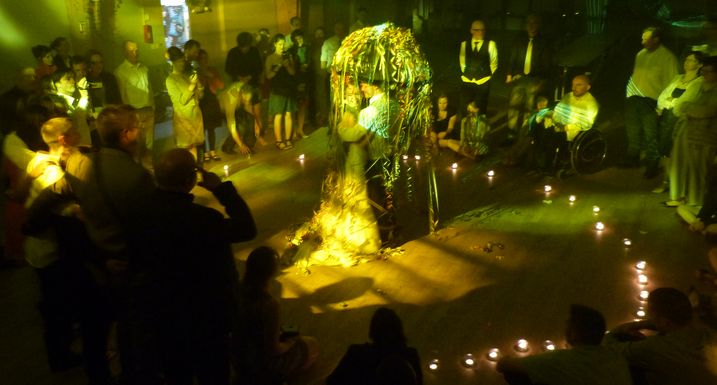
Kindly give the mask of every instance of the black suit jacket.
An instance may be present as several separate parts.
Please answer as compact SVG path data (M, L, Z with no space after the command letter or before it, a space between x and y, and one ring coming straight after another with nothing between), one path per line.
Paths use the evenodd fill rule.
M529 76L547 79L553 78L555 73L555 68L553 60L553 54L552 49L546 40L540 36L534 37L531 64L531 72ZM512 46L508 68L508 75L523 75L524 64L527 48L529 41L527 34L523 34L516 40Z

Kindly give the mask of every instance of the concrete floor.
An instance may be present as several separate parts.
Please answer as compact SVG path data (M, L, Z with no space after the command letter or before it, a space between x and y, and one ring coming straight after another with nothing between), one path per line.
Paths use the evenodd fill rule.
M667 196L649 193L656 182L643 180L640 170L606 169L595 174L550 181L552 192L544 193L545 180L499 164L497 156L478 163L443 152L436 160L441 212L440 231L427 235L425 192L426 165L411 159L403 165L404 175L411 175L413 188L401 186L398 199L403 243L399 249L381 259L349 268L320 266L310 268L310 272L288 266L279 277L274 291L282 298L284 324L298 325L303 334L316 336L323 347L320 362L301 383L321 383L350 343L366 342L369 317L379 305L394 308L402 318L410 344L417 348L425 365L431 358L441 360L439 370L425 373L425 384L498 384L503 382L484 355L494 346L507 353L518 338L526 338L532 346L529 354L539 351L542 340L551 339L562 347L564 321L569 303L583 303L603 311L610 325L633 319L639 305L635 266L638 259L647 261L648 289L666 285L686 289L693 283L693 270L706 267L706 240L688 231L672 210L661 206ZM286 152L269 146L259 149L253 157L235 156L207 165L221 175L225 164L229 166L230 178L252 208L260 231L257 240L234 246L240 272L249 250L263 243L284 250L289 229L307 220L318 207L321 184L325 172L326 130L318 130ZM0 271L0 369L6 385L84 384L81 370L52 375L45 366L39 315L35 307L37 291L34 273L28 267ZM478 369L470 370L459 365L462 357L469 352L479 357ZM202 189L196 188L197 201L216 207L216 202ZM597 233L594 228L596 221L603 221L607 229ZM491 181L485 175L490 168L497 174ZM623 238L632 239L632 247L624 247ZM457 171L449 169L452 162L460 163ZM577 197L573 204L568 201L569 194ZM306 154L303 162L298 160L298 154ZM592 212L595 205L600 207L600 213Z

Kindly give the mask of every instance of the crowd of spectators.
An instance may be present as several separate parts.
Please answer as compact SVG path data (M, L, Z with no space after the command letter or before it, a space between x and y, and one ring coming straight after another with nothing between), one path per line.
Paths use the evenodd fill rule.
M95 50L74 57L67 38L31 48L38 66L18 70L14 87L0 96L3 143L3 176L7 183L3 223L5 264L20 265L25 260L38 274L48 365L57 372L83 364L91 385L113 383L106 354L111 325L116 323L123 384L229 384L232 365L240 382L278 385L311 368L318 358L318 341L282 327L280 302L268 288L278 272L278 253L267 247L256 248L248 257L245 274L240 281L230 245L252 239L258 234L251 211L232 184L203 169L204 161L218 161L216 129L225 123L230 134L220 147L226 154L247 154L264 144L265 127L273 127L276 149L287 150L305 135L306 121L316 126L327 124L332 59L347 31L344 23L336 22L329 38L320 26L308 40L300 18L294 17L290 35L240 32L225 62L226 83L196 39L166 50L172 67L165 84L172 102L175 149L154 154L154 92L134 41L123 42L124 60L113 73L105 71L102 52ZM621 165L634 168L645 150L645 178L657 177L662 162L666 177L656 192L670 191L668 206L676 206L693 231L713 232L716 220L713 165L717 150L717 69L715 20L707 21L708 42L685 55L684 74L678 74L676 57L662 43L660 29L646 28L626 92L627 155ZM706 369L704 349L710 334L694 324L688 296L675 289L661 288L650 293L647 320L619 326L605 336L606 324L600 312L581 305L571 305L566 338L572 349L521 358L504 358L497 367L509 383L709 384L717 379ZM540 18L533 15L526 19L526 33L512 49L507 82L510 86L509 127L516 144L507 163L519 163L532 146L536 167L551 169L579 133L592 128L599 110L587 74L573 77L571 90L551 109L544 91L552 88L552 52L540 36ZM488 102L491 78L497 69L499 47L486 37L485 22L475 19L458 53L462 84L460 105L444 94L437 97L432 143L473 159L488 155ZM328 384L423 384L419 353L408 345L399 316L392 310L380 307L372 317L367 344L351 346L327 380ZM372 116L391 110L391 102L378 86L365 82L360 85L367 105L353 120L370 132L381 132ZM190 191L198 185L212 193L228 214L193 203ZM82 357L70 350L76 323L80 325ZM351 31L367 26L366 9L361 9ZM379 148L369 146L366 157L375 159Z

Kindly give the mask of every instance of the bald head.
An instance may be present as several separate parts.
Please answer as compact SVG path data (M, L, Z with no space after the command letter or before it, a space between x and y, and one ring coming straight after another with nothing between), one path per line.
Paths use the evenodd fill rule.
M589 77L585 75L581 74L574 77L572 81L572 91L574 96L580 97L587 93L591 89L590 81Z
M161 188L172 191L187 192L191 191L196 182L196 170L197 166L194 156L186 149L177 148L168 151L162 154L155 164L155 176L158 184Z

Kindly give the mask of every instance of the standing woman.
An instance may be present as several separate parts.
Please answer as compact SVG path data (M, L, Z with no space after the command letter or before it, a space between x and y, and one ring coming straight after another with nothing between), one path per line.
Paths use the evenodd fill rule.
M173 105L173 127L176 146L180 148L187 148L194 156L201 165L204 159L204 131L202 114L199 105L200 100L203 90L196 73L185 74L186 59L183 53L178 47L170 47L167 51L168 58L172 63L172 71L166 79L166 86Z
M682 115L675 127L676 135L671 155L672 163L670 167L670 200L665 204L672 207L686 203L691 206L702 206L707 187L708 171L717 153L717 60L714 56L704 59L702 70L703 81L701 86L693 100L684 103L678 108Z
M698 71L702 68L703 54L700 52L693 51L688 53L684 60L683 66L685 73L676 76L670 84L661 93L658 98L657 104L658 124L658 147L665 172L662 184L652 191L656 193L663 193L668 187L668 175L670 156L673 144L673 135L675 124L681 116L680 106L684 103L690 101L694 98L701 86L703 80Z
M297 110L295 77L296 71L295 65L292 55L284 53L285 42L285 38L283 34L278 34L273 37L274 52L266 58L265 67L266 78L270 81L269 114L274 120L274 130L276 143L276 147L281 150L293 148L291 140L293 132L292 114Z
M53 50L50 47L42 45L37 45L32 48L32 53L37 61L37 65L35 71L38 82L41 82L43 78L45 78L53 74L58 68L53 64L54 60Z

